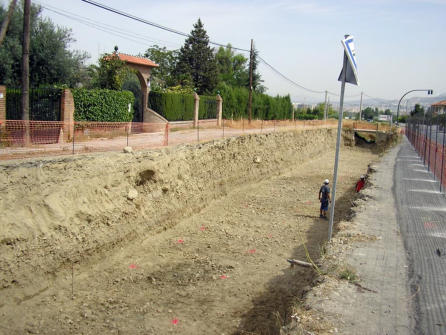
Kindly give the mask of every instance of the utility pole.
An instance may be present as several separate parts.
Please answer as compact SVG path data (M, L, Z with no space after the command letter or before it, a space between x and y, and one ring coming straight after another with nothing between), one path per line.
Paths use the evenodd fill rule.
M327 118L327 112L328 108L327 101L328 96L328 92L326 89L325 94L325 98L324 113L324 119L326 122Z
M22 95L21 99L22 107L22 118L25 122L26 131L25 134L25 144L29 144L30 140L29 123L30 116L29 113L29 60L30 38L30 16L31 0L24 0L23 37L22 64L22 77L21 83Z
M361 92L360 104L359 111L359 121L361 121L362 117L362 108L363 96L363 92Z
M249 92L248 111L248 119L250 125L252 118L252 101L253 79L253 39L251 39L250 59L249 72Z

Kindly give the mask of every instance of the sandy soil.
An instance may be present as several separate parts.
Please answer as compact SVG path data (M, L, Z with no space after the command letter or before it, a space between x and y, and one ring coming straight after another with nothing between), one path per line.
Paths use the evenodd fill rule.
M114 153L48 160L32 160L0 165L1 192L9 196L1 198L2 222L0 240L1 257L0 332L7 334L263 334L278 334L280 326L290 321L290 316L298 310L303 291L314 279L313 270L288 266L286 258L305 259L304 243L314 261L318 259L327 233L327 221L319 218L317 194L321 181L332 174L335 130L322 130L249 136L206 144L129 155ZM349 214L354 183L376 156L366 149L342 147L336 217L338 221ZM320 328L321 333L331 330Z

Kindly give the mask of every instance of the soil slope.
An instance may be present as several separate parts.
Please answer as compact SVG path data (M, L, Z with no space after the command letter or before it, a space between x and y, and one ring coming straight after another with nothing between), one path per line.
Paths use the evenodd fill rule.
M327 222L319 218L317 194L321 181L332 174L335 130L317 130L248 136L207 143L197 146L187 146L130 154L115 153L43 160L32 160L0 164L1 199L0 255L0 311L2 318L0 330L4 333L87 334L107 333L124 334L141 334L278 333L279 326L288 321L303 288L311 282L314 273L307 269L288 268L285 258L305 258L303 243L307 244L310 253L316 260L327 233ZM342 148L336 217L341 218L349 211L354 182L375 156L368 149Z

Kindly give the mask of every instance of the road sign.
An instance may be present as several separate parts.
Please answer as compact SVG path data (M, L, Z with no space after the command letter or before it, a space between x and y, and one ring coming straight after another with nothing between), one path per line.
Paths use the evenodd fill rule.
M341 88L339 113L338 120L338 124L337 137L335 159L333 179L332 197L331 195L332 205L330 211L329 225L328 240L331 241L334 219L334 215L336 200L337 173L338 167L341 138L342 126L343 110L345 87L345 83L348 82L358 86L359 84L357 77L357 69L353 39L353 36L345 35L343 40L341 41L344 47L343 66L341 73L338 80L342 82Z
M345 35L347 36L341 42L344 48L347 57L349 61L346 67L344 67L338 79L341 82L344 77L344 71L346 71L345 82L360 86L359 85L357 70L357 65L355 49L354 44L354 37L349 35Z

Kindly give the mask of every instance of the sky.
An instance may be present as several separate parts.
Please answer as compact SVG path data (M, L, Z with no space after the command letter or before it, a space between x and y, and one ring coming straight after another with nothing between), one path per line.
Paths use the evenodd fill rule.
M446 0L340 0L336 1L282 0L254 0L250 1L234 0L209 1L205 0L182 1L178 0L96 0L103 4L155 23L187 33L191 31L195 22L200 17L211 41L231 45L248 50L252 39L262 58L287 77L307 88L318 91L328 91L339 94L341 84L337 80L342 66L343 52L341 41L346 33L354 36L360 86L346 84L346 101L358 100L361 92L372 98L398 99L407 91L413 89L434 89L434 96L446 93L446 19ZM105 11L79 0L31 0L44 6L42 15L60 26L71 28L74 40L70 48L88 52L91 63L96 63L100 54L112 51L117 44L120 52L136 55L141 54L149 47L155 44L178 50L184 43L184 37ZM293 101L307 103L324 100L324 93L314 94L293 85L261 63L259 69L269 94L290 94ZM330 95L330 102L339 101L339 95ZM417 93L410 96L427 96L427 93ZM9 0L0 0L5 7ZM88 20L88 26L78 20Z

